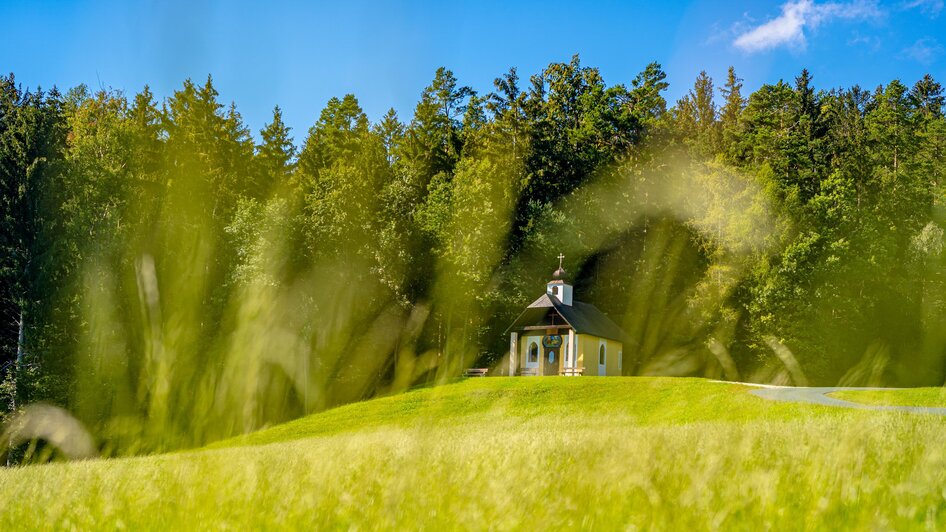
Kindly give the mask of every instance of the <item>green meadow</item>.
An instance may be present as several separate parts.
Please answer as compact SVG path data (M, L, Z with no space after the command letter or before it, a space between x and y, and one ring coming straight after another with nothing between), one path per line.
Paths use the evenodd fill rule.
M946 526L946 450L941 443L946 420L934 416L853 410L769 401L749 394L749 387L700 379L640 378L498 378L472 379L347 405L196 450L151 456L26 466L0 470L0 529L265 529L269 528L430 529L831 529L934 529Z
M869 405L885 405L931 407L946 407L946 389L939 387L880 390L849 390L834 392L828 395L836 398Z
M470 3L264 2L57 2L0 2L0 105L0 532L11 530L763 530L946 530L946 372L946 90L944 0L782 0L775 2Z

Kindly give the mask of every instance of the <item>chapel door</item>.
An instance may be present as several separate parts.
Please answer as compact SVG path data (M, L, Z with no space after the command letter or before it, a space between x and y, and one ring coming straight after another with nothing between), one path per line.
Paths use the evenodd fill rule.
M554 347L544 347L543 366L543 375L548 376L555 376L559 375L560 353L560 348Z

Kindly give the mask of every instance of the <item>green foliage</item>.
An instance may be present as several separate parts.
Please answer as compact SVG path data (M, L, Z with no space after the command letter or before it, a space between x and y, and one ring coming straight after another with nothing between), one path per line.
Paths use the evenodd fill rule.
M281 110L277 105L273 111L273 120L260 131L261 144L256 147L256 161L260 173L258 180L256 195L260 197L267 197L275 190L288 185L295 166L296 149L290 136L290 128L283 123Z
M717 109L717 86L703 71L687 95L668 110L666 73L652 62L627 85L606 83L599 71L574 57L521 80L516 68L497 77L489 94L476 94L445 67L437 70L409 119L390 111L373 124L353 95L330 99L298 148L278 108L254 140L234 104L222 103L210 77L201 85L189 80L162 102L146 87L134 97L115 91L24 91L11 76L0 78L0 356L6 413L41 400L64 406L97 436L107 454L199 445L337 404L451 378L469 366L503 367L509 340L501 332L541 290L561 251L579 298L596 304L622 325L630 338L623 368L633 374L690 375L771 382L940 384L946 377L946 241L946 127L943 88L928 75L911 87L896 80L879 88L818 90L809 71L746 94L741 79L729 68Z
M686 139L688 143L692 143L696 152L703 156L710 156L716 152L718 143L719 127L715 102L715 91L713 81L703 70L697 78L692 89L677 104L675 111L676 128L680 137Z
M666 75L659 63L654 62L647 65L643 71L636 76L632 82L632 88L628 96L630 107L637 120L645 131L652 131L658 127L659 122L667 111L666 102L662 94L670 85L665 81Z
M741 92L743 87L742 79L737 77L734 68L730 67L727 74L727 80L720 93L726 101L720 111L719 118L721 133L721 148L724 154L731 157L739 138L742 114L746 104Z

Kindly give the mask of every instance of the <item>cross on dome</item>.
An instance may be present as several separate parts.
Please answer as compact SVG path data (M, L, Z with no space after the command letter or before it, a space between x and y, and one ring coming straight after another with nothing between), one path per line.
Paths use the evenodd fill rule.
M559 267L553 272L552 276L553 280L559 281L564 280L565 276L566 276L566 272L563 267L563 262L564 256L561 252L558 257L559 261Z

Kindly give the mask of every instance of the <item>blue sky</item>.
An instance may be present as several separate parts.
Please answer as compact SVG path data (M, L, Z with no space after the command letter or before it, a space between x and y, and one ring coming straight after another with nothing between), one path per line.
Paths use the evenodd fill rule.
M492 89L492 80L515 65L524 79L551 62L565 61L578 52L584 64L599 67L608 84L627 83L650 61L659 61L668 73L671 101L685 93L700 70L705 70L720 84L731 64L751 91L764 83L791 79L805 66L813 73L817 87L860 85L871 88L895 78L911 83L927 72L946 84L946 10L944 0L838 1L797 0L752 2L561 2L557 1L399 2L159 1L147 2L0 1L0 71L14 73L23 85L67 88L83 82L93 88L111 87L135 94L147 83L161 97L167 96L189 77L202 81L211 73L224 102L234 101L254 133L270 118L272 106L279 104L299 143L329 98L353 92L373 121L393 106L405 121L438 65L452 69L461 82L485 93Z

